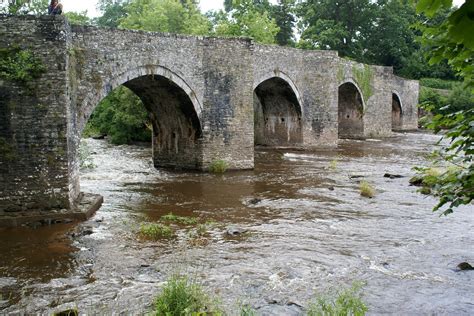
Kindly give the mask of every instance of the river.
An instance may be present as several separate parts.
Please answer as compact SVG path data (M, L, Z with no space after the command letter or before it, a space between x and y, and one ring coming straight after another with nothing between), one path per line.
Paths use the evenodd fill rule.
M109 314L113 313L140 314L152 310L153 299L168 277L175 273L184 273L203 285L206 290L219 300L229 314L236 314L241 304L249 304L261 315L300 315L316 294L349 286L355 281L364 281L363 298L369 308L369 315L391 314L408 315L474 315L474 271L456 271L456 265L463 261L474 262L474 206L463 206L446 218L431 212L436 199L418 193L408 182L413 166L427 163L425 158L437 140L436 136L420 133L406 133L381 141L343 140L337 149L302 151L257 149L255 171L228 172L222 175L154 169L151 159L151 149L144 146L113 146L102 140L86 139L95 168L81 171L81 187L83 191L102 194L105 199L103 206L91 219L83 223L65 223L35 228L13 228L0 230L0 313L50 313L77 307L81 313ZM141 223L154 221L171 212L176 215L197 217L201 223L212 221L203 237L195 238L196 226L178 226L174 238L151 241L139 239L136 232ZM378 194L372 199L360 197L359 182L362 178L373 184ZM395 179L385 178L384 173L403 175ZM235 236L228 235L228 231L244 232Z

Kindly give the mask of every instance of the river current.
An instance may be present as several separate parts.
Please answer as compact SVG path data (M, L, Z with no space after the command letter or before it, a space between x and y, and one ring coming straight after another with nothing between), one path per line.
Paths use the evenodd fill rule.
M354 281L365 282L362 293L371 315L389 314L408 315L474 315L474 271L456 271L457 264L464 261L474 264L474 205L462 206L447 218L431 211L437 199L419 194L407 181L413 175L412 166L426 164L426 156L438 140L436 136L420 133L404 133L385 140L344 140L337 148L314 151L273 150L262 148L256 151L255 170L228 172L222 175L154 169L151 159L151 149L145 146L113 146L102 140L86 139L95 168L81 171L81 191L102 194L105 200L101 209L85 223L64 223L35 229L27 227L0 230L0 313L36 313L47 314L76 307L82 313L102 315L115 313L142 314L153 309L153 300L168 277L175 273L183 273L200 283L213 297L217 297L228 314L237 314L240 305L249 304L261 315L301 315L316 294L351 286ZM157 221L170 212L177 215L197 217L208 232L197 238L196 226L175 226L175 237L156 241L138 239L137 230L141 223ZM359 196L359 183L363 179L376 187L376 196L371 199ZM404 177L392 179L384 177L385 172Z

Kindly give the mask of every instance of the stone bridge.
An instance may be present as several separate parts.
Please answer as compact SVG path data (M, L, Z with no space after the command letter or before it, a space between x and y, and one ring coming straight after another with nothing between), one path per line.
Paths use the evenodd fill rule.
M387 137L395 130L417 129L418 82L396 77L390 67L370 66L339 58L336 51L312 51L273 46L258 45L249 39L188 36L68 25L64 17L0 16L0 52L3 56L13 49L27 50L45 66L45 72L37 79L21 82L0 75L0 212L58 209L71 209L80 196L78 147L85 124L99 102L113 90L121 85L128 87L142 100L151 118L153 129L153 158L155 166L206 170L214 160L225 160L231 169L253 169L255 145L310 148L336 145L339 138Z

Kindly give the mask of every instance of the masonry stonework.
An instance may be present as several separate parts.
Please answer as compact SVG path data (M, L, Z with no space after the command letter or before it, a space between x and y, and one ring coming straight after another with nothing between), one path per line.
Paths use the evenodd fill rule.
M143 102L149 113L153 128L153 159L156 167L164 167L205 170L217 160L225 160L230 169L251 169L254 165L254 145L310 148L336 145L339 137L382 137L391 135L392 129L403 130L416 128L417 114L418 82L394 76L391 68L365 65L342 59L333 51L307 51L275 46L256 45L251 39L202 37L77 26L70 26L62 16L4 16L0 17L0 52L15 47L29 51L44 64L46 70L39 79L32 79L27 86L0 77L0 213L60 208L69 210L80 197L78 149L82 132L97 104L114 89L122 85L132 90ZM392 112L394 96L399 100L400 113ZM357 119L358 130L343 120Z

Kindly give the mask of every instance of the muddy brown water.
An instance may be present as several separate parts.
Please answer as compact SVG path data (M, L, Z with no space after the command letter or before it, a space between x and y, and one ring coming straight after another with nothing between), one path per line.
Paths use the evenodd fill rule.
M104 195L105 203L95 216L85 223L58 224L49 227L6 229L0 231L0 313L38 313L45 314L76 307L82 312L92 314L108 314L115 313L140 314L152 310L152 301L168 277L174 273L184 273L203 285L212 296L218 297L228 314L236 314L241 304L250 304L260 315L302 315L307 304L319 293L350 286L354 281L366 282L363 293L370 314L429 314L474 315L474 271L456 271L456 265L463 261L474 262L474 209L472 205L462 207L446 218L430 212L436 200L419 194L408 183L412 166L425 163L425 156L437 140L435 135L408 132L383 141L342 141L338 148L311 152L261 149L256 152L256 170L213 175L191 172L172 172L153 168L150 149L142 146L113 146L99 140L86 139L96 169L82 171L81 190ZM175 237L154 242L139 240L136 232L141 223L156 220L170 212L177 215L197 217L201 223L212 221L204 237L196 238L196 226L176 226ZM369 181L378 191L373 199L360 197L358 186L361 179ZM247 231L237 236L226 235L227 229ZM384 172L405 176L395 179L383 178Z

